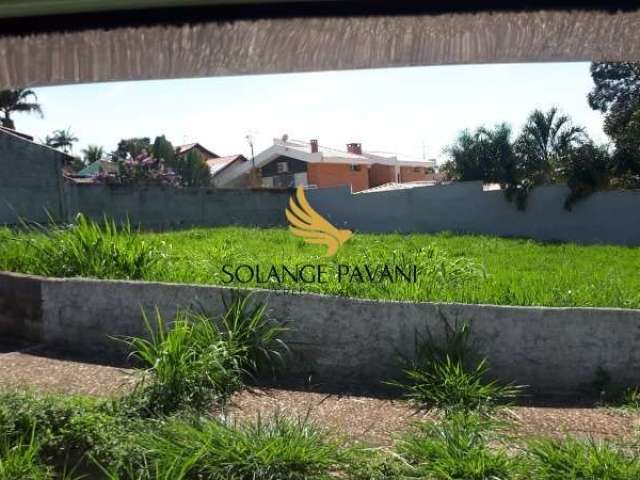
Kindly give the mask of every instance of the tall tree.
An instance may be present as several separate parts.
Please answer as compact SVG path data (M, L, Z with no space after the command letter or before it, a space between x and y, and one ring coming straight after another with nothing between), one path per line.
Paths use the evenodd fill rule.
M612 156L613 173L628 180L636 178L632 183L636 186L640 181L640 63L592 63L591 68L591 75L594 82L594 88L589 94L588 98L591 108L605 113L604 130L612 139L615 145L615 150Z
M605 114L604 131L614 139L623 133L624 129L631 119L632 114L640 108L640 63L592 63L590 70L595 85L593 89L588 95L588 100L591 107Z
M539 184L551 182L556 178L564 160L573 150L588 141L588 137L584 128L572 124L570 117L559 113L555 107L545 112L537 109L531 112L523 129L515 144L515 149L522 163L525 177L535 184Z
M49 146L53 148L60 149L66 153L69 153L73 148L73 143L77 142L78 138L71 132L70 128L65 129L60 129L53 132L51 136L46 136L45 143Z
M135 138L123 139L119 142L116 150L112 154L114 160L124 160L136 158L139 155L145 151L150 153L151 147L150 137L133 137Z
M93 145L89 145L84 149L82 151L83 157L85 164L90 164L95 162L103 158L105 153L102 146Z
M0 91L0 111L4 115L0 119L0 123L4 128L15 129L15 123L11 117L12 113L34 113L43 116L41 105L38 103L36 93L30 89L18 89L14 90L4 90Z
M185 156L176 159L175 166L176 173L180 178L182 186L208 186L210 183L210 173L209 168L205 161L198 151L192 150Z
M176 155L174 146L167 139L164 135L156 137L153 144L151 148L152 154L155 159L160 160L171 166L174 164L175 157Z
M450 177L463 181L470 181L479 180L487 182L494 182L503 183L511 181L511 177L515 176L516 160L512 147L510 126L506 124L500 124L491 129L481 127L472 132L468 130L461 131L454 144L447 149L450 159L444 167Z

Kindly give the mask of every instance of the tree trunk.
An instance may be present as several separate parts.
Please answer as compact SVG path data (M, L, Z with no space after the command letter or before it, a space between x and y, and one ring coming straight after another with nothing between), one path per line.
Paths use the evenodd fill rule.
M10 129L15 130L15 125L13 121L10 117L8 113L6 113L4 118L1 118L0 121L2 127Z

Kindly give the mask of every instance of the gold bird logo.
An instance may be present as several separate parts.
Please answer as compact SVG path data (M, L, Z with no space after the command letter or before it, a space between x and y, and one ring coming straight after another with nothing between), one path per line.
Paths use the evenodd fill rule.
M336 228L310 206L307 200L302 186L298 186L296 190L295 195L290 198L289 205L285 212L287 218L290 224L290 230L294 235L303 238L306 243L326 245L327 249L325 256L330 257L335 255L339 247L349 239L353 234L350 230Z

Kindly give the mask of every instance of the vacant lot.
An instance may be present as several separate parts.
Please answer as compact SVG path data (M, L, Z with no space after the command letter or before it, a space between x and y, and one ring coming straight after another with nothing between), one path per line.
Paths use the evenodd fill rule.
M573 244L542 244L531 240L445 234L431 235L372 235L356 233L331 259L324 256L325 247L307 244L284 229L227 228L202 228L166 233L141 233L145 244L157 247L146 256L156 255L156 260L143 268L136 268L137 276L108 272L94 275L111 278L138 278L161 281L214 284L223 284L231 278L223 272L223 265L233 272L239 265L259 266L263 281L272 265L294 269L304 265L327 265L327 273L324 283L294 281L286 275L281 283L273 279L260 282L244 267L241 272L241 281L234 280L228 285L248 287L280 288L367 298L418 301L433 301L494 304L640 308L640 249L614 246L581 246ZM6 231L0 235L0 269L44 274L38 263L26 258L43 245L32 247L30 242L39 234L16 234ZM417 282L408 282L402 278L393 281L374 274L374 282L367 281L365 266L379 273L385 264L393 270L397 265L410 274L417 265ZM345 265L353 269L338 281L337 275L338 265ZM351 274L357 265L363 274L363 281Z

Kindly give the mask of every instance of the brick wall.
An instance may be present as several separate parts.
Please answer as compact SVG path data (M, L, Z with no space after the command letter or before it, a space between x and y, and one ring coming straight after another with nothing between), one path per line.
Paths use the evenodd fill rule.
M427 181L426 167L412 167L404 166L400 168L400 182L403 183L417 181Z
M307 172L308 176L308 183L320 187L330 187L344 185L351 185L352 191L357 192L369 188L369 170L367 165L360 165L358 170L353 170L351 165L347 164L325 163L326 164L314 163L309 163Z
M369 173L369 181L370 187L373 187L396 181L395 174L395 168L394 166L375 164L370 167Z

